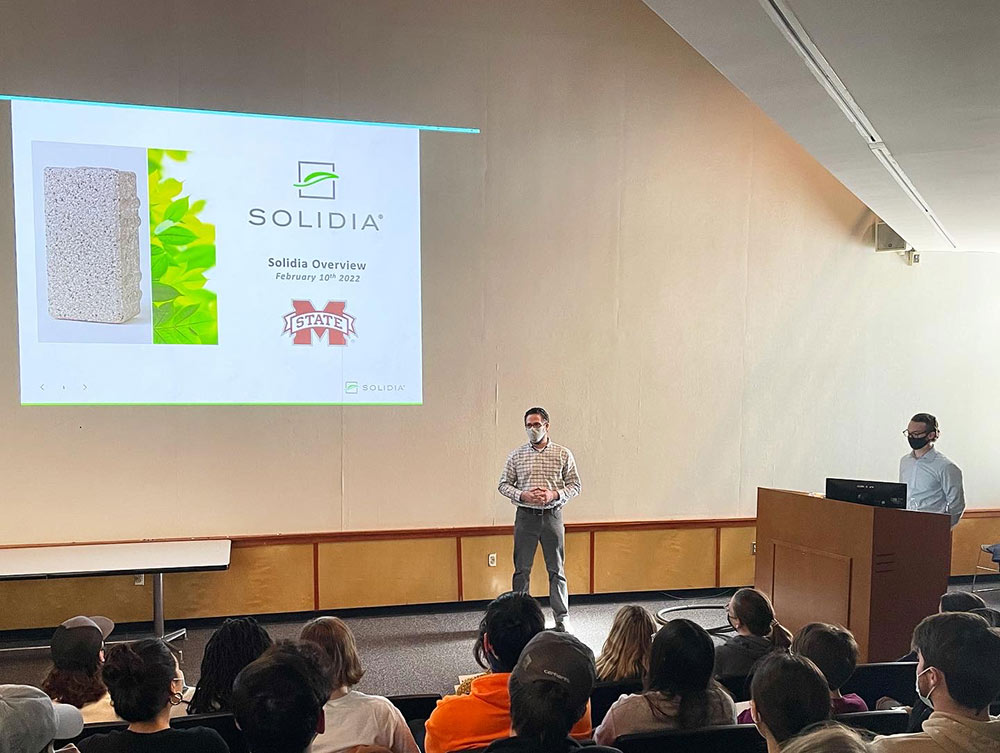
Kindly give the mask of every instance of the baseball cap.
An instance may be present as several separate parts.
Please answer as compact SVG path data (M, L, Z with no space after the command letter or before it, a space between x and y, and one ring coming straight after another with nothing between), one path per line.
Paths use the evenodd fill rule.
M589 699L596 679L595 659L592 651L572 634L544 630L531 639L525 647L511 675L511 680L520 684L541 681L554 682L566 688L570 704L575 707L584 705Z
M96 657L102 646L104 641L114 628L114 623L109 618L101 616L76 616L65 621L56 630L51 641L51 655L55 667L66 670L77 670L92 671L96 665Z
M37 688L21 685L0 685L0 753L23 753L27 751L42 751L54 740L64 740L76 737L82 732L84 723L81 713L77 708L66 704L52 702L44 692Z

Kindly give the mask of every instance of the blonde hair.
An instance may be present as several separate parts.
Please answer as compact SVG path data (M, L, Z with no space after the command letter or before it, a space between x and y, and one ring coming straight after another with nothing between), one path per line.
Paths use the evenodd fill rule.
M782 748L782 753L868 753L869 747L866 741L856 730L839 723L825 723L820 726L809 729L790 739Z
M614 618L613 623L600 655L596 662L597 676L598 680L613 680L642 679L647 671L650 649L656 628L656 624L651 614L644 607L637 605L626 605L619 609Z
M347 625L337 617L323 616L310 621L301 630L300 639L318 644L331 661L330 677L335 688L355 686L365 674L361 664L353 634Z

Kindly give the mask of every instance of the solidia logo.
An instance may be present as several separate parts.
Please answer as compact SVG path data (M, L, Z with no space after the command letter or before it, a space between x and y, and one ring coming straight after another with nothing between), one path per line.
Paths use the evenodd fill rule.
M322 310L317 310L310 300L292 300L293 311L284 316L284 327L282 334L290 334L295 345L312 345L314 337L321 341L325 333L328 346L346 346L348 335L356 339L355 318L345 312L346 301L329 301Z
M386 383L382 384L370 383L360 383L356 381L346 381L344 387L345 394L353 394L379 392L403 392L407 387L403 384L394 384Z
M335 164L331 162L298 161L298 181L292 185L300 190L297 195L301 198L336 199L336 181L340 177L334 172Z

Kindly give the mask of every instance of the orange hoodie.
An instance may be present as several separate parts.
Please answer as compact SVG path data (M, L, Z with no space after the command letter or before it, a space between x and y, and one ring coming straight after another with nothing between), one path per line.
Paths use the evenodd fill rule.
M438 701L436 707L426 722L426 736L424 746L426 753L439 753L485 747L495 740L510 737L510 701L508 687L509 673L493 673L472 680L470 695L449 695ZM590 706L588 701L587 711L571 730L571 736L578 739L590 739L592 732Z

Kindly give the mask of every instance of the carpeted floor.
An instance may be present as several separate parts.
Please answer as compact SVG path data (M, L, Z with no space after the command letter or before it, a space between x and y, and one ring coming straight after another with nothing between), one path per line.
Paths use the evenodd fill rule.
M358 687L360 691L389 695L416 693L445 693L451 691L459 676L480 671L471 654L485 603L372 610L355 610L337 613L348 623L356 637L366 673ZM667 606L713 605L717 607L725 604L733 590L581 597L571 600L571 625L574 633L598 655L618 607L630 603L643 604L653 612ZM49 666L48 651L0 652L0 683L40 684ZM188 685L196 685L205 643L222 620L203 620L188 624L188 638L175 644L180 651L182 666ZM274 639L296 638L302 626L313 614L260 617L261 621ZM708 628L726 624L723 610L716 608L684 610L681 615ZM148 625L138 625L135 630L116 628L110 640L125 640L137 637ZM1000 609L1000 590L981 594L990 606ZM0 649L26 636L0 636ZM968 584L952 585L951 590L969 590Z

